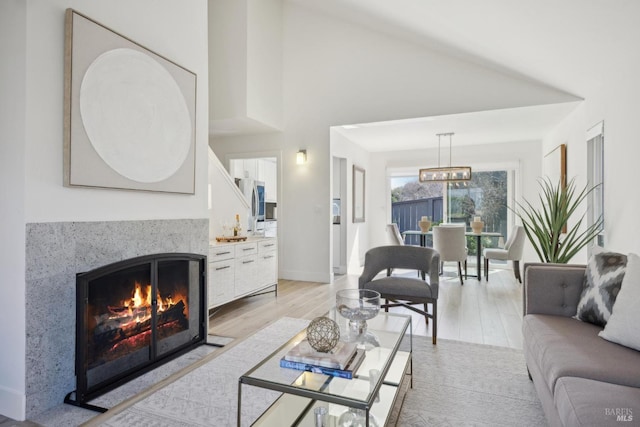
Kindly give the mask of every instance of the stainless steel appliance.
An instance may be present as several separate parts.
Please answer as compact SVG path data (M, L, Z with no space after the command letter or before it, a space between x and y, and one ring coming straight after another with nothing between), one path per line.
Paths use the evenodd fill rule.
M264 229L265 211L265 201L264 182L255 180L251 178L242 178L236 182L251 207L248 217L248 231L255 231Z

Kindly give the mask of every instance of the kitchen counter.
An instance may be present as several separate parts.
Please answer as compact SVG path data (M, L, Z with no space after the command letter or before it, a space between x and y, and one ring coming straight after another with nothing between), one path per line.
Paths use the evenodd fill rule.
M211 248L214 246L235 245L244 243L259 242L265 240L275 240L275 237L263 236L257 235L255 236L247 236L246 235L247 239L242 241L237 241L227 242L223 241L219 242L214 239L210 240L209 244ZM240 236L243 237L245 236Z

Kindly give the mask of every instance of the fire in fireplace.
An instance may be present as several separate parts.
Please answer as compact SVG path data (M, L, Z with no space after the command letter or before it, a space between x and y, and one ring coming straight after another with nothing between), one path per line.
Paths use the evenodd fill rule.
M205 342L206 256L194 254L156 254L123 261L77 275L76 373L77 379L76 402L82 405L89 400Z

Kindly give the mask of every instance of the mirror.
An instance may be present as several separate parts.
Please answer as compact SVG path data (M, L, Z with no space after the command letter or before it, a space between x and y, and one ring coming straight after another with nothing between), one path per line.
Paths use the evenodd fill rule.
M356 223L365 221L365 170L359 166L353 165L353 222Z

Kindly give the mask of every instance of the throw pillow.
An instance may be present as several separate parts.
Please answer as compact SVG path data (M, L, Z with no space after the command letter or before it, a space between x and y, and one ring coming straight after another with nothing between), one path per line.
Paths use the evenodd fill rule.
M625 255L618 253L606 251L596 246L590 258L585 272L584 287L578 304L576 318L580 320L601 326L605 326L610 315L624 276L627 259Z
M638 310L638 303L640 303L640 257L635 254L628 254L626 272L624 278L610 317L604 329L599 334L602 338L640 351L640 334L637 327L640 323L640 310Z

